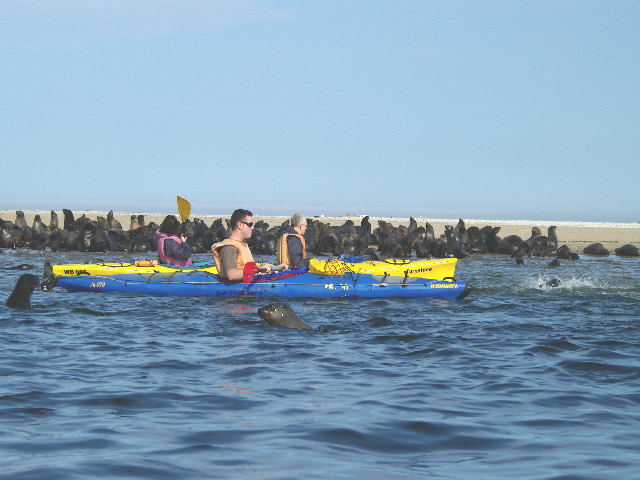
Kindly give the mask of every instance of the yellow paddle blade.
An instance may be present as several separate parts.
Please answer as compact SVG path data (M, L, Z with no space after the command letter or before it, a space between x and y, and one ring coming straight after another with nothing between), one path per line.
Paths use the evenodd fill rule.
M184 198L180 196L177 196L177 206L180 217L183 222L189 218L191 207L190 203Z

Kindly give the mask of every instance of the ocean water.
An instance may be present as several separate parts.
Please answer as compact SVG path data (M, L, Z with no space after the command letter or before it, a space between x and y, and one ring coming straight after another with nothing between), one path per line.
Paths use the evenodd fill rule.
M523 267L504 257L477 256L459 261L455 278L469 282L475 290L461 302L417 300L288 300L297 315L316 329L305 331L269 327L257 316L257 308L271 302L267 299L167 298L95 293L33 292L31 310L16 310L0 306L0 479L306 479L636 479L640 478L640 259L583 257L550 269L547 259L527 260ZM9 269L22 263L36 266L30 273L42 273L43 253L5 250L0 256L2 305L23 271ZM123 259L112 254L46 254L63 263ZM545 285L553 277L561 281L556 288Z

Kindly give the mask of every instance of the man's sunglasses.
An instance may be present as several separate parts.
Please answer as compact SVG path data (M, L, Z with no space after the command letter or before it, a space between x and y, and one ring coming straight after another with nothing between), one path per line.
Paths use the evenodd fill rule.
M252 222L240 221L240 223L244 224L250 228L252 228L254 224L254 222Z

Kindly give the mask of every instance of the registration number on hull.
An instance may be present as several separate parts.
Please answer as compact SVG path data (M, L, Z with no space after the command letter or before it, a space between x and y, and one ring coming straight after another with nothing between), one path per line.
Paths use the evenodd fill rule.
M334 290L336 289L349 290L350 287L351 286L342 284L344 285L325 284L324 287L326 289Z

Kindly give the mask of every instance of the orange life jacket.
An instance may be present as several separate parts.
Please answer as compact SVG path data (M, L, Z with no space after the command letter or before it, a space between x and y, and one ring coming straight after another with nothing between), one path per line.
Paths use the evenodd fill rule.
M277 255L278 263L283 263L291 266L291 260L289 256L289 252L287 240L288 236L293 236L299 238L302 244L302 251L303 259L306 259L306 245L304 236L302 235L290 233L284 233L279 237L277 247Z
M222 266L220 254L220 248L227 246L234 246L237 250L238 253L237 258L237 268L243 269L245 264L249 262L255 262L247 243L229 238L212 245L212 251L218 274L224 277L222 273Z

